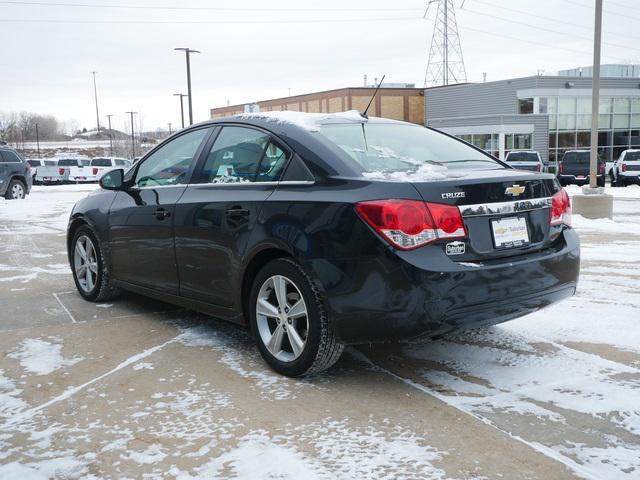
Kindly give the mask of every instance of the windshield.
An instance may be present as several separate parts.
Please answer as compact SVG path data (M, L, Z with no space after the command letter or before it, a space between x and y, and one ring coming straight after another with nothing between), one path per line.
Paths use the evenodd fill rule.
M529 152L512 152L507 155L506 162L538 162L538 157L537 153Z
M102 167L110 167L111 165L111 160L107 158L96 158L92 160L91 161L91 166Z
M567 152L564 156L562 160L563 163L586 164L590 164L590 152L587 151L583 152Z
M635 151L633 152L627 152L624 157L624 161L629 161L640 160L640 151Z
M430 129L417 126L384 123L376 124L356 123L358 124L331 124L321 125L320 132L348 154L363 173L372 172L414 172L427 167L455 170L504 169L498 162L488 155L469 146L462 142Z

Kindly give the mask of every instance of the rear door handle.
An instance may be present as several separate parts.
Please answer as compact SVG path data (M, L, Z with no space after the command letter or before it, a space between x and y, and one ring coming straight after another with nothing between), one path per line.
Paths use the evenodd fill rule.
M245 217L250 215L250 210L241 208L233 208L225 211L226 216L235 217L243 216Z
M171 212L163 208L159 208L155 210L154 215L158 220L162 220L171 216Z

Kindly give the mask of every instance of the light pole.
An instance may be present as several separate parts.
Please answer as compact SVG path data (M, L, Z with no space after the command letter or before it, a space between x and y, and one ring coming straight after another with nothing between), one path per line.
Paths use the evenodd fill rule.
M113 141L111 123L111 117L114 115L110 114L105 116L109 119L108 120L109 138L110 142L110 156L113 157Z
M601 37L602 17L602 0L596 0L594 36L593 70L592 75L592 112L591 135L590 177L590 188L595 189L597 186L598 160L598 134L600 78Z
M37 149L37 153L38 157L40 157L39 138L39 126L37 122L35 125L36 135Z
M99 113L98 106L97 88L96 81L96 72L95 71L91 72L93 76L94 90L95 105L96 109L97 131L97 135L99 135L100 131Z
M175 93L174 96L179 96L180 98L180 104L181 118L181 122L182 128L183 130L185 126L184 123L184 111L183 98L188 96L189 95L179 93Z
M181 47L183 48L174 48L174 50L179 51L184 51L186 55L187 84L187 89L189 112L189 124L192 125L193 123L192 97L191 81L190 62L190 53L200 53L200 51L194 50L187 48Z
M170 122L168 123L169 131L169 137L172 133L172 123Z
M134 114L136 114L139 112L129 111L124 113L131 115L130 116L131 122L131 131L132 151L132 160L136 159L135 158L135 143L134 122Z

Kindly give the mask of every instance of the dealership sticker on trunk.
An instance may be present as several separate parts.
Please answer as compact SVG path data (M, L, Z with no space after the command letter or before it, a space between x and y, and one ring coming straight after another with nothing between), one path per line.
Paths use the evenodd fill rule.
M465 252L466 246L464 242L459 241L455 241L446 244L446 254L449 255L457 255L464 254Z
M529 244L529 237L526 219L523 217L509 217L491 221L494 239L495 248L511 248L523 246Z

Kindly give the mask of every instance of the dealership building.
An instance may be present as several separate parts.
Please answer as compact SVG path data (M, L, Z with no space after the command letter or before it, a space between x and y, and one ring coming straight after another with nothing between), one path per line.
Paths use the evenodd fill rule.
M571 149L588 149L590 145L592 99L591 94L592 78L584 75L586 69L564 72L558 76L537 76L473 84L462 84L430 88L425 91L425 124L461 138L502 159L511 150L538 150L544 160L561 159L564 152ZM629 69L624 69L625 76L601 78L598 143L601 159L608 161L616 160L623 150L630 148L640 148L640 78L628 75ZM566 75L575 72L576 76Z

